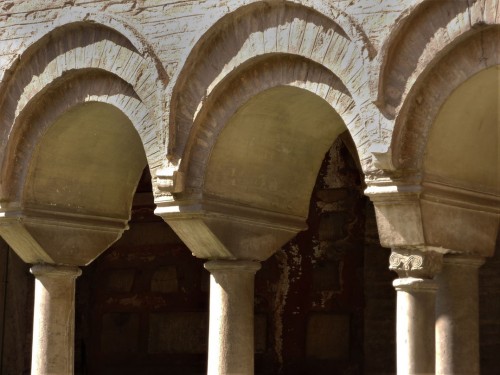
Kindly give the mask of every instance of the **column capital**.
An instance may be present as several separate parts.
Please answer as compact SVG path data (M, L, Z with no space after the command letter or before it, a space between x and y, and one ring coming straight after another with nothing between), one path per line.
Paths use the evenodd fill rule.
M212 273L220 271L231 272L247 272L256 273L261 267L261 263L256 261L242 260L210 260L204 264L205 269Z
M61 265L47 264L36 264L31 267L30 271L36 278L43 277L71 277L76 278L82 274L82 272L80 268L76 266Z
M393 248L389 260L389 269L398 273L400 278L411 278L432 279L442 268L443 254L432 251L426 251L415 248Z

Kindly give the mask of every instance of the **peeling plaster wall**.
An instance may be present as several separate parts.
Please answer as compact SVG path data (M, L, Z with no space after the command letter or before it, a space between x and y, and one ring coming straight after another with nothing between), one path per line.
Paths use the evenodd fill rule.
M312 196L308 221L309 229L299 234L265 263L256 277L256 315L265 315L268 326L267 334L269 347L256 355L256 372L264 374L319 374L344 373L361 374L363 370L363 267L365 200L362 194L360 176L355 163L340 137L334 144L324 159Z

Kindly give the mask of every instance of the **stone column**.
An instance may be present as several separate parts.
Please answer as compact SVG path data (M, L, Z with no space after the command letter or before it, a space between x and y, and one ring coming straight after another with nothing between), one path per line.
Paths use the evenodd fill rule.
M82 273L78 267L42 264L31 266L31 272L35 277L35 295L31 373L36 375L61 374L69 375L74 373L74 325L75 303L75 280Z
M256 271L260 269L260 263L251 261L231 260L215 260L205 263L205 268L211 273L210 292L209 354L208 359L208 374L229 375L254 375L254 278Z
M484 262L483 258L454 255L446 255L443 261L443 271L436 277L439 287L436 304L436 374L443 375L451 374L480 375L479 356L479 336L478 287L478 269Z
M397 375L434 375L435 369L435 303L437 284L432 278L439 271L442 261L442 255L431 251L423 251L414 249L394 248L390 257L390 269L396 271L400 278L392 282L397 292Z

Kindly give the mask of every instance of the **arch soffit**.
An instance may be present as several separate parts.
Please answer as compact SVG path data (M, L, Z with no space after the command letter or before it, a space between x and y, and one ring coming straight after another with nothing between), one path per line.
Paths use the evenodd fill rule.
M215 89L213 94L209 97L196 118L183 155L180 169L185 175L186 189L197 191L203 187L206 171L212 150L220 134L233 115L249 100L263 92L275 87L284 86L296 87L311 92L329 104L339 114L350 133L357 147L362 164L367 164L371 160L368 151L368 135L364 128L357 107L350 94L339 78L323 66L296 55L274 54L268 56L255 58L245 69L232 73Z
M500 26L495 25L476 33L470 34L468 38L453 46L450 51L433 66L432 70L428 72L415 89L415 93L405 103L406 115L396 119L391 147L393 154L393 164L399 169L404 170L411 174L421 172L424 154L430 130L441 108L453 91L470 78L476 74L491 67L500 65L500 54L498 50L498 37L500 33Z
M162 95L156 86L158 74L148 61L142 56L131 42L120 33L106 26L88 22L73 22L53 29L24 51L22 58L13 68L11 73L1 85L3 94L0 98L0 110L3 115L0 121L0 164L4 170L1 174L5 177L14 166L6 165L19 158L10 157L7 152L16 152L17 138L12 136L23 121L16 121L23 112L36 108L29 103L37 103L39 98L52 89L55 83L77 76L82 80L83 75L73 75L74 72L95 69L117 77L131 86L134 94L141 104L133 106L135 113L128 112L132 121L136 126L145 148L149 164L152 169L160 165L163 152L160 148L161 141L157 139L157 125L162 123ZM80 82L72 80L72 84L66 88L78 92Z
M375 62L379 69L378 77L374 76L378 82L377 97L373 99L387 118L392 119L405 114L402 109L413 88L433 65L437 61L451 50L453 46L479 30L484 26L498 24L500 20L499 2L495 0L448 0L444 1L422 0L417 5L408 8L397 21L395 27L382 47Z
M5 200L16 205L21 202L24 194L25 182L28 175L31 161L37 149L37 145L45 133L60 116L83 103L99 102L111 105L119 109L133 124L144 142L143 134L139 132L151 119L143 103L130 85L118 77L102 70L90 69L86 69L67 73L57 80L45 94L38 96L28 104L26 109L17 117L8 147L7 155L15 150L16 156L16 164L7 163L3 166L1 192L0 200ZM150 135L150 141L146 140L146 144L153 141L154 137ZM138 113L147 114L143 117L137 115ZM78 90L72 90L77 86ZM150 156L146 154L148 161ZM76 86L75 81L79 82Z
M318 10L291 2L274 1L265 3L251 4L238 9L219 20L198 42L189 54L174 87L170 107L170 130L169 157L174 161L182 156L193 123L201 108L218 85L232 72L244 66L253 58L267 54L290 54L302 56L326 67L336 74L353 95L356 95L355 101L360 105L369 100L368 85L366 85L365 70L361 61L369 62L368 52L372 48L367 44L367 38L362 36L359 26L351 26L347 31L331 18L333 10L327 16ZM349 20L345 17L341 17L344 26Z

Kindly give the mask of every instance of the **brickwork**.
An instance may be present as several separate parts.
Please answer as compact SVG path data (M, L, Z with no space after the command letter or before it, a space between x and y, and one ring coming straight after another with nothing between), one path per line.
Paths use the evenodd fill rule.
M208 258L236 258L227 245L246 243L242 258L265 259L275 248L255 254L266 245L290 238L307 218L308 227L264 263L255 278L255 357L257 374L389 374L395 373L395 293L390 283L396 277L387 268L388 251L380 247L426 247L482 257L494 255L480 270L481 372L495 374L495 355L500 350L499 239L490 234L498 233L498 187L483 184L499 176L496 161L484 160L496 152L490 129L496 130L497 116L485 116L495 106L489 94L480 99L486 106L469 105L470 97L482 95L483 83L498 74L499 0L119 0L0 1L0 233L26 262L56 262L30 232L34 223L71 232L75 228L94 227L93 238L126 221L129 208L104 218L84 214L89 194L114 195L130 170L108 183L99 185L99 178L87 182L98 190L82 189L74 206L42 199L58 195L65 183L87 167L89 161L82 155L78 162L60 173L61 185L44 187L55 195L34 188L39 171L33 167L51 126L82 103L108 103L130 120L139 135L148 164L134 198L130 228L110 249L84 269L83 276L77 280L76 373L137 373L201 374L206 371L209 273L203 269L203 260L193 257L174 231L152 213L156 203L157 211L195 252L193 244ZM0 244L1 373L29 373L33 288L28 269L7 245ZM335 139L317 136L329 147L315 184L305 176L317 167L325 149L319 148L319 140L302 144L303 153L283 136L291 106L285 98L314 98L338 116L335 125L347 132ZM231 170L213 156L220 154L225 161L241 151L223 133L229 128L237 129L236 139L278 149L279 170L293 173L294 179L276 176L250 146L237 156L243 161ZM263 123L273 131L260 143L258 128L236 116L249 107L249 112L273 119ZM44 242L67 256L64 265L76 259L74 246L61 249L64 237L49 233ZM308 131L323 135L320 122L312 113L295 129L298 136ZM433 175L432 156L449 152L446 167L458 173ZM262 95L284 87L287 97L271 96L269 112L260 112L250 105L262 106ZM293 193L306 197L304 211L311 195L309 215L290 207L300 200ZM184 232L174 225L175 213L191 221ZM128 144L125 133L109 137L109 143ZM456 122L444 109L453 98L451 112L465 114ZM71 231L44 221L61 219ZM438 124L446 137L431 138ZM461 164L477 166L478 174L471 174ZM245 195L255 181L258 193ZM281 112L272 107L275 102L284 102ZM301 166L287 155L300 155ZM471 144L485 153L462 148ZM106 240L106 247L122 234ZM77 261L84 265L96 256Z

